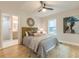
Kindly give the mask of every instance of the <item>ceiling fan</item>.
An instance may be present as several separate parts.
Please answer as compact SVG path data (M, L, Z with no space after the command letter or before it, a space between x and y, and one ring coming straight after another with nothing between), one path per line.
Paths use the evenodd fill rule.
M40 1L41 7L40 11L39 9L38 12L43 11L49 10L53 10L55 9L46 7L46 3L45 3L42 1Z

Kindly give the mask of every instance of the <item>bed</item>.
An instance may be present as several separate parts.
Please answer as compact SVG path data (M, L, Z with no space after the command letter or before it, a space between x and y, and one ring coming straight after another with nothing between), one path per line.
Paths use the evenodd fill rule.
M47 57L47 53L52 49L55 47L56 47L57 43L58 45L58 40L56 39L56 35L50 34L43 34L36 36L28 36L24 35L27 34L24 32L34 31L35 33L38 29L37 28L33 28L23 27L22 30L22 37L23 41L22 39L23 46L24 45L29 48L34 52L38 55L36 56L43 57L41 58L46 57Z

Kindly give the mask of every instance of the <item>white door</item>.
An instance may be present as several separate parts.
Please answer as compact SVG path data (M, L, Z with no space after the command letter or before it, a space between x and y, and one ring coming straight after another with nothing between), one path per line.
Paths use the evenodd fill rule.
M2 37L3 41L10 40L11 40L11 36L10 25L11 27L10 21L10 17L8 16L3 16L2 19Z

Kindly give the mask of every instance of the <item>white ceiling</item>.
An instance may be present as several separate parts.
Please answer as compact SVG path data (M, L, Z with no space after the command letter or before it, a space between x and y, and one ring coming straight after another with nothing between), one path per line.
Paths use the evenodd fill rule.
M66 10L78 7L79 5L79 1L74 2L76 1L45 1L45 2L48 6L46 7L50 7L54 9L53 11L48 10L45 12L38 12L39 9L41 5L39 1L12 1L14 2L10 1L4 2L6 1L2 2L0 0L0 9L3 11L9 11L9 10L13 12L17 12L21 13L30 14L40 17L46 16L52 14Z

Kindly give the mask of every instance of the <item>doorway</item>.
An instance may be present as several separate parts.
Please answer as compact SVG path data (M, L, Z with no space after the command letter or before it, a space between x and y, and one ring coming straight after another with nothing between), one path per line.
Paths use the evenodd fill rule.
M9 15L3 14L2 17L2 35L1 33L2 37L2 48L8 47L13 45L18 44L18 16Z

